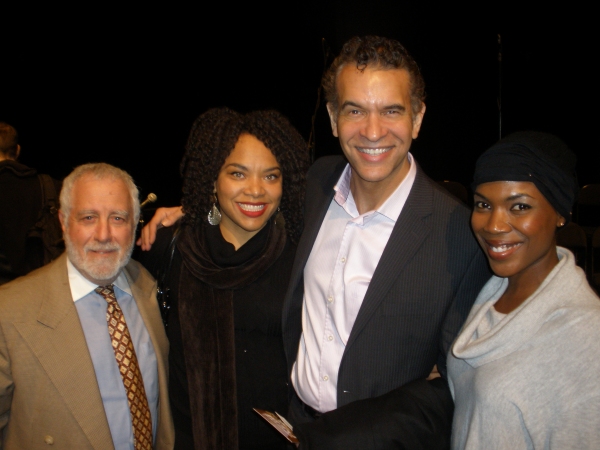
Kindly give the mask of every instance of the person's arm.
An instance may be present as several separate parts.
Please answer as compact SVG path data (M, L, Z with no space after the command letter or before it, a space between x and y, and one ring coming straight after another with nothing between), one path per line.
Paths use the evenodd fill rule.
M157 230L162 227L168 227L174 225L184 214L181 206L174 207L159 207L152 218L141 230L141 234L136 243L143 250L148 252L151 248L153 243L155 242Z
M378 450L397 449L424 450L449 449L453 409L453 401L446 381L439 377L433 380L416 380L379 397L356 401L324 414L316 422L294 425L294 433L300 441L299 450Z

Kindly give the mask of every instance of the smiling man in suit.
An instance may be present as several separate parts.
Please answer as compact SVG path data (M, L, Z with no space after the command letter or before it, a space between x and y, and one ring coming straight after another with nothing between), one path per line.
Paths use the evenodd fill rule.
M448 351L482 285L491 276L484 258L470 231L468 209L425 175L409 151L420 130L425 112L425 85L417 64L398 41L374 36L348 40L323 79L333 134L338 137L344 155L319 158L311 167L307 179L305 226L298 248L283 312L283 329L286 354L294 392L289 415L302 449L425 449L448 448L453 405L445 376L445 362ZM430 374L438 371L441 376L430 380Z
M60 199L61 206L60 217L66 244L66 252L51 264L0 287L0 449L61 448L68 449L173 449L173 427L167 392L167 361L168 345L155 296L156 282L137 262L130 260L140 208L137 188L128 174L113 166L100 163L79 166L64 181Z

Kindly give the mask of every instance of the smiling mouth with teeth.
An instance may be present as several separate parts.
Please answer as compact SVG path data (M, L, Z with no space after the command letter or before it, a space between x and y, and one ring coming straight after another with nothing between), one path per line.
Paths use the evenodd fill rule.
M501 253L514 248L518 247L522 245L521 243L516 243L518 244L506 244L498 246L493 246L488 244L489 249L493 252Z
M266 206L265 204L255 205L248 204L242 203L238 203L241 209L251 212L255 212L263 210Z
M358 148L358 151L362 153L375 156L375 155L379 155L384 153L390 150L389 146L388 148L378 148L374 149L370 148Z

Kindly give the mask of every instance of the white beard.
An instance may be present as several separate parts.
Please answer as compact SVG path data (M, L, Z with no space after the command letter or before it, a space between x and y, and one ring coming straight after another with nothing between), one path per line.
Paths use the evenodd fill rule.
M68 257L71 262L88 280L98 284L109 283L114 281L123 267L128 263L133 249L134 241L133 236L129 246L124 249L117 242L88 244L83 249L83 255L77 251L68 234L64 232L64 238ZM117 250L114 257L106 260L104 263L100 264L96 262L88 260L86 257L89 251L98 251L101 250Z

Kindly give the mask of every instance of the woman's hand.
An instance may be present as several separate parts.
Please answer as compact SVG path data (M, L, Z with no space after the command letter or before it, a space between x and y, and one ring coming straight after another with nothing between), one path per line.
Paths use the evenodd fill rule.
M156 238L156 233L159 228L173 226L184 214L180 205L175 207L159 207L152 218L141 230L141 235L135 243L140 246L142 250L146 251L150 250Z

